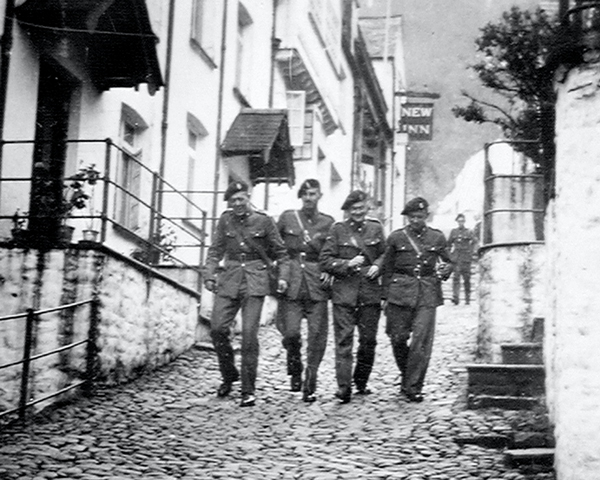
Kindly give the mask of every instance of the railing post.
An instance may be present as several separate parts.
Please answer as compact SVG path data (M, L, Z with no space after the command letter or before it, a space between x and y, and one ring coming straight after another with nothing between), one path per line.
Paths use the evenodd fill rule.
M159 204L159 188L162 188L162 185L159 187L160 181L159 174L153 171L152 176L152 191L150 211L149 227L149 231L148 238L151 244L149 247L149 251L150 253L153 249L155 241L155 232L157 235L160 231L160 227L161 219L157 216L158 212L157 208Z
M93 395L95 391L95 379L97 371L97 346L100 300L96 297L92 301L90 307L90 314L87 349L86 356L86 382L84 388L84 393L87 397Z
M104 168L105 172L104 176L103 189L102 207L101 218L101 229L100 240L101 244L105 244L107 232L108 210L108 203L110 179L110 170L111 166L110 155L111 140L106 138L105 164Z
M31 308L27 309L25 336L22 371L19 406L19 418L24 421L25 417L28 400L28 391L29 373L30 369L33 332L33 327L35 319L34 309Z

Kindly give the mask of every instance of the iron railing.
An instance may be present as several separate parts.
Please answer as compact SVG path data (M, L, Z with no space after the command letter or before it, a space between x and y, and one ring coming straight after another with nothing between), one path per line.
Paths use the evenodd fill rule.
M92 187L86 186L90 198L86 209L75 210L65 222L76 230L74 239L83 238L83 231L92 227L99 228L99 242L119 250L134 247L129 255L150 265L172 265L189 268L196 271L199 280L206 250L207 224L211 219L197 201L206 193L179 189L150 168L140 159L139 152L131 152L109 139L67 140L67 168L71 158L71 171L75 170L72 159L78 157L80 166L94 164L96 169L102 173L96 185ZM4 222L3 232L8 232L6 221L13 221L16 208L20 210L21 229L25 229L33 217L26 213L30 200L32 180L31 160L21 166L15 161L9 169L11 152L4 152L4 170L8 173L17 170L25 175L0 176L0 204L2 208L0 222ZM12 148L14 159L31 158L35 141L17 141L5 140L0 142L2 149ZM66 184L74 178L68 174L62 181Z
M519 151L529 146L539 144L537 141L511 141L507 140L485 144L484 195L481 249L498 246L532 244L544 244L544 179L542 174L536 173L535 167L532 161ZM511 147L510 152L506 150L499 158L499 163L504 163L504 168L494 169L490 151L492 147L506 145ZM518 161L508 169L506 163L508 153L516 157Z
M11 320L26 320L22 359L1 365L0 370L6 369L22 365L21 372L19 401L17 406L0 412L0 418L17 412L20 419L24 419L28 408L39 403L61 395L76 388L83 387L86 394L91 394L96 371L96 343L98 323L98 313L99 303L97 299L89 299L52 308L37 310L30 308L26 312L0 317L0 323ZM32 362L51 355L55 355L83 345L86 345L86 369L83 380L77 381L55 392L30 400L30 375ZM73 309L90 304L90 312L88 334L87 338L58 348L40 353L33 354L34 343L33 339L34 327L41 315Z

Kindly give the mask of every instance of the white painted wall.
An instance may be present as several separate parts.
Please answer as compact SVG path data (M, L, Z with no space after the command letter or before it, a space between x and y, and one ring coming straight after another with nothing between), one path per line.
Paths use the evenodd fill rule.
M548 262L551 266L548 284L548 329L546 341L548 376L548 396L556 437L555 467L558 480L600 479L600 374L600 323L598 319L600 304L598 267L600 263L600 217L597 206L600 202L600 161L600 145L596 140L600 133L600 64L589 64L572 69L562 83L557 83L558 94L556 132L557 159L556 170L556 198L549 212L547 233L550 247Z

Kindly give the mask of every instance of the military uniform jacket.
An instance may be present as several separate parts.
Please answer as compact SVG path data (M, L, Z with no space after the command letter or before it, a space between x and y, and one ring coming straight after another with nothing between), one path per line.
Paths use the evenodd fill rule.
M377 304L381 302L382 290L380 278L368 279L365 276L371 265L377 265L381 272L385 245L385 238L382 225L379 221L366 219L361 226L350 220L335 223L331 229L320 254L320 263L323 270L333 275L332 298L333 303L350 306L356 306L360 304ZM365 261L362 267L355 269L348 267L349 260L360 254L365 255ZM360 243L364 244L365 252L361 247Z
M471 263L475 241L475 237L471 230L464 228L458 228L452 229L448 241L448 245L455 263Z
M310 299L316 301L328 300L328 292L322 289L320 280L321 270L319 264L319 254L334 220L331 216L318 212L312 217L308 217L303 210L297 211L303 225L299 223L294 210L286 210L281 215L277 224L279 232L284 242L290 257L290 278L287 296L291 299L298 299L303 280L306 284Z
M444 234L439 230L427 226L418 234L408 227L396 230L388 237L386 250L384 258L384 269L383 276L384 280L385 296L388 302L399 306L418 307L434 307L443 304L441 281L436 274L436 262L440 260L449 264L452 263L448 250ZM407 232L419 248L421 255L416 251L407 236Z
M208 251L205 269L205 279L217 281L217 295L226 297L235 298L239 295L240 286L245 279L247 283L247 295L252 296L264 296L269 294L269 281L266 263L254 249L245 239L251 237L255 243L262 246L265 252L270 259L277 262L279 269L279 278L289 282L289 259L285 247L272 218L263 213L253 211L239 219L232 211L228 210L223 213L219 219L213 241ZM224 259L224 269L218 269L220 262Z

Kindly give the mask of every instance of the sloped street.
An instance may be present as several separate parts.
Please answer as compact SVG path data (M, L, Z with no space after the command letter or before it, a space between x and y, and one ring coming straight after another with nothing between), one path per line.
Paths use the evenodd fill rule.
M220 381L214 352L196 348L177 359L173 364L129 384L111 388L101 387L95 397L81 400L48 414L25 427L10 426L0 434L0 478L31 480L58 478L94 480L119 479L363 479L457 480L464 479L552 479L551 473L524 473L505 465L502 448L485 448L463 440L494 434L508 434L521 424L535 422L532 414L513 411L466 409L466 374L460 365L473 361L477 321L477 306L447 305L438 309L438 326L433 358L425 388L425 401L420 404L408 403L399 396L399 378L384 331L384 317L381 323L377 358L370 386L375 392L367 396L354 396L351 404L341 405L335 400L334 363L331 336L319 383L319 400L312 404L302 403L300 393L289 392L283 352L277 331L271 325L262 329L257 404L254 408L240 408L237 389L228 399L217 399L214 393Z

